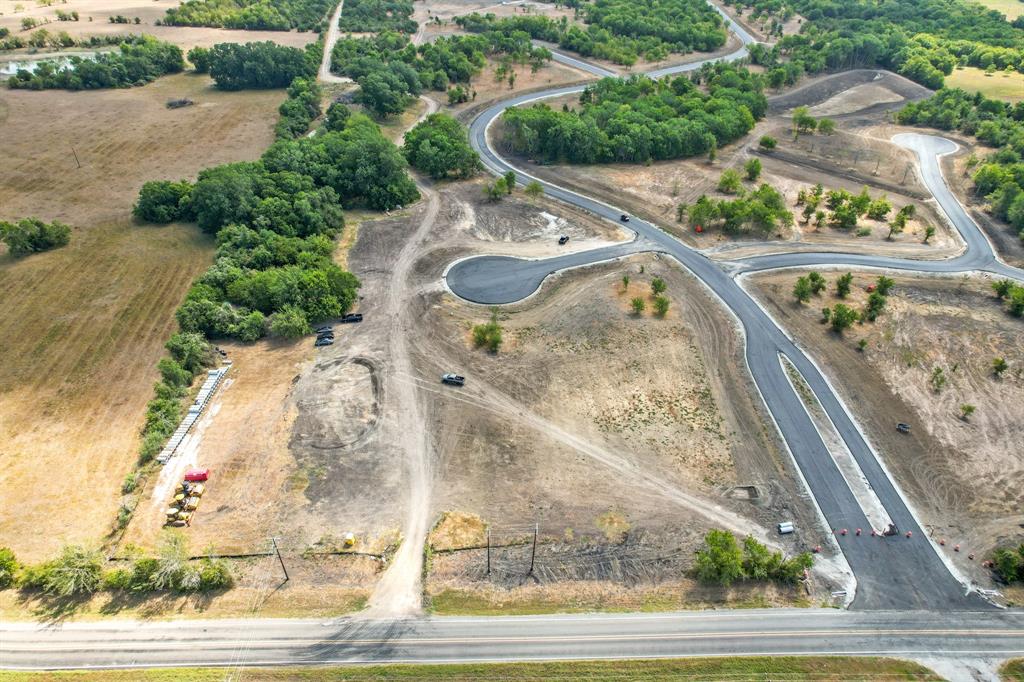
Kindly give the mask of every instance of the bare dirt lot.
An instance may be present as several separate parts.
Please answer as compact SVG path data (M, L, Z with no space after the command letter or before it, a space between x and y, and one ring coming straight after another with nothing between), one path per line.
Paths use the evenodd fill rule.
M841 339L821 324L820 308L837 302L831 291L809 305L796 305L790 292L799 271L754 276L751 287L774 315L809 350L844 395L874 445L934 537L947 540L947 554L965 570L984 581L987 577L977 564L997 545L1018 544L1024 537L1024 499L1020 482L1024 477L1024 457L1019 446L1024 434L1024 356L1019 341L1024 330L1020 321L1002 312L985 279L899 277L885 313L875 322L856 326ZM866 297L865 288L876 276L855 272L852 305L859 308ZM1010 366L1000 379L993 375L992 360L1002 356ZM911 434L898 434L894 422L903 421L912 425ZM939 368L945 382L937 391L932 375ZM962 419L961 405L974 405L975 413ZM863 353L857 349L858 338L868 341ZM958 543L962 552L948 551ZM967 555L974 552L977 561L971 562ZM830 282L836 273L825 273Z
M302 47L316 40L318 36L313 32L279 31L244 31L197 27L158 26L155 21L162 19L167 9L179 6L178 0L152 0L145 2L138 0L66 0L59 4L49 5L18 0L0 0L0 27L9 28L11 32L27 38L31 33L41 27L54 34L64 31L76 38L98 35L138 34L144 33L180 46L186 51L195 46L209 47L216 43L227 42L272 41L279 44ZM78 12L80 21L57 21L57 9L65 13ZM25 31L22 30L22 20L29 17L36 19L42 26ZM117 15L127 16L131 24L110 23L109 18ZM136 16L141 21L134 24Z
M0 353L4 358L0 372L0 535L26 561L52 554L64 542L94 542L107 529L119 502L121 481L135 459L144 410L156 377L155 364L175 326L173 312L194 276L208 266L213 243L191 225L150 226L133 224L129 210L144 179L193 177L202 168L229 161L255 158L272 142L272 128L283 91L226 93L211 90L208 78L182 75L162 79L141 89L95 92L0 92L0 134L6 142L0 161L0 219L28 216L62 220L74 228L68 247L18 260L0 254ZM194 98L198 106L166 110L164 102L180 95ZM71 149L72 145L83 165L77 169Z
M483 203L474 182L442 191L443 205L450 207L433 231L438 247L416 266L425 288L413 304L425 327L412 338L419 390L426 397L437 452L433 514L452 509L480 518L496 537L520 542L538 522L542 541L534 577L542 583L560 585L567 605L572 591L598 581L648 588L681 575L704 531L731 518L752 532L781 516L800 518L808 530L816 525L796 490L789 463L783 460L750 395L737 337L729 319L697 284L675 266L651 255L564 274L526 303L500 310L505 342L496 356L471 347L470 327L487 319L488 310L460 302L430 285L453 258L471 251L538 255L553 251L556 230L540 236L528 217L539 210L520 200ZM494 587L517 587L525 577L521 545L493 559L505 567L493 583L481 580L476 559L464 566L436 559L439 572L428 579L428 594L468 591L489 602ZM627 304L632 296L649 297L651 277L664 277L673 306L665 319L630 315ZM616 225L569 213L568 220L595 236L617 234ZM466 389L443 388L435 378L440 372L455 370L469 377ZM542 211L565 216L563 208L553 204ZM528 591L501 599L534 599ZM620 277L628 272L633 280L625 291ZM813 530L800 541L813 542Z

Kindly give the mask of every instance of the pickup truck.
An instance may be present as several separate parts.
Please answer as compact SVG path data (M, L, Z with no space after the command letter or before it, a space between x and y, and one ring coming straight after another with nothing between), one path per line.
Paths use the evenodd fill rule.
M463 386L465 383L465 377L452 373L444 373L441 378L442 383L455 386Z
M341 323L358 323L363 321L363 315L360 313L345 314L341 319Z

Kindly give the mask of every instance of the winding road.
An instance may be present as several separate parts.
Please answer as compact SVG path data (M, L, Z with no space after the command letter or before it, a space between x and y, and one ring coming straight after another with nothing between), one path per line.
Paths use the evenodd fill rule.
M944 261L921 261L853 254L804 252L763 256L733 261L713 261L646 221L634 217L629 224L637 236L632 242L551 258L533 260L500 256L476 256L453 263L444 274L450 291L471 302L491 305L518 302L534 293L548 276L568 268L581 267L639 252L657 251L671 256L709 288L738 319L745 335L745 356L750 373L829 529L872 527L788 378L780 358L786 358L809 385L888 515L902 533L896 537L836 536L837 542L856 579L856 594L851 607L863 609L916 609L967 610L983 608L987 603L967 588L953 573L921 528L915 516L847 408L817 366L742 287L742 273L789 267L854 267L950 274L981 271L1024 280L1024 273L999 261L987 239L946 185L937 159L956 150L956 145L947 139L922 134L901 134L893 142L916 152L924 183L965 243L963 255ZM622 209L532 176L503 158L491 145L487 131L506 108L580 92L586 86L578 85L513 97L485 109L470 125L470 139L489 171L499 175L512 170L521 184L538 179L550 196L617 223ZM723 17L745 46L719 59L732 60L744 58L751 36L723 13ZM555 58L599 76L608 75L602 68L559 54ZM699 69L703 61L653 71L647 75L656 77Z

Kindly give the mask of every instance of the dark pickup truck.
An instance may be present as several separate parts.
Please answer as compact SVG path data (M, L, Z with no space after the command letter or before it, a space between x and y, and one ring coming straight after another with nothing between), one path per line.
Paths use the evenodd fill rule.
M442 375L441 379L442 383L455 386L464 386L465 382L465 377L452 373L447 373Z
M363 316L361 313L345 314L341 319L341 323L358 323L363 321Z

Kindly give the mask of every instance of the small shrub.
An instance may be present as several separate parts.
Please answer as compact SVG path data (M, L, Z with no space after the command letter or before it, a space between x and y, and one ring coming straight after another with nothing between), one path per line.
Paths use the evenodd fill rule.
M9 587L14 583L16 575L20 566L13 551L7 547L0 547L0 589L5 589Z
M483 347L492 353L497 353L502 343L502 329L498 321L497 310L493 309L490 321L487 323L474 326L472 332L474 346L478 348Z
M670 302L668 298L662 295L659 295L654 298L653 304L655 312L658 317L663 318L667 313L670 306Z

